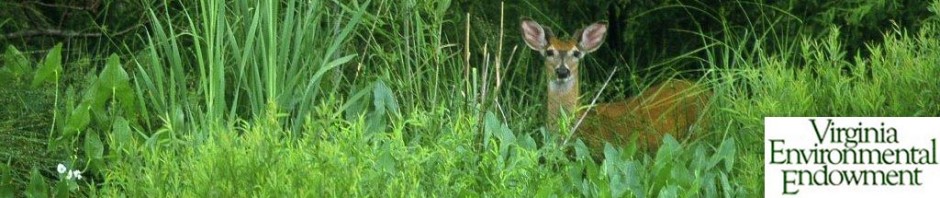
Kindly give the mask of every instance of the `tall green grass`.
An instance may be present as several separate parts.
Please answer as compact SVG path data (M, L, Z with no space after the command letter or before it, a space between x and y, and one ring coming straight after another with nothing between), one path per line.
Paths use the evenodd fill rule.
M711 53L704 62L714 68L719 68L712 76L716 93L714 118L715 138L722 139L732 138L744 145L762 145L763 117L803 116L940 116L940 81L933 77L940 74L940 69L935 66L940 59L932 55L940 48L935 37L938 23L935 15L915 35L901 29L884 33L884 43L871 43L866 46L870 56L850 56L838 40L840 32L838 28L832 27L827 35L821 38L802 35L792 39L793 46L774 50L761 49L761 41L765 38L749 34L736 38L715 40L717 48L723 53ZM738 160L742 165L734 171L740 183L763 184L763 148L754 146L739 146ZM744 185L748 192L762 192L764 185ZM742 53L751 50L755 53Z
M285 123L300 123L305 116L311 112L314 104L329 93L336 92L339 87L324 90L320 88L328 74L336 72L335 68L352 60L358 54L348 48L353 32L364 18L369 2L340 4L324 1L313 1L309 3L298 1L199 1L183 15L183 19L177 20L166 11L151 10L151 20L155 21L154 33L146 38L151 44L150 50L139 54L139 88L157 93L152 95L140 95L145 99L151 99L155 115L183 111L194 125L209 126L204 123L231 123L224 126L232 127L237 118L249 118L260 115L269 110L294 114L284 119ZM337 84L342 83L332 79L326 82ZM186 104L173 104L180 102L197 102ZM185 30L177 29L180 24Z

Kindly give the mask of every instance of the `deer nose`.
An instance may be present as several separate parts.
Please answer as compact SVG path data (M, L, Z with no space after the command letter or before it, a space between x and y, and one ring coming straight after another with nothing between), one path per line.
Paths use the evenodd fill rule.
M562 79L567 78L570 74L570 70L566 67L559 67L555 69L556 74L558 78Z

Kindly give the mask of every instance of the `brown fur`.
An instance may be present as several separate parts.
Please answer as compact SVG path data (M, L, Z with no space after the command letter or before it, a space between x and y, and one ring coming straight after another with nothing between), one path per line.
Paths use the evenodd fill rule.
M624 101L603 104L599 104L590 112L579 130L578 134L592 150L601 151L605 142L609 142L614 145L627 145L633 136L637 136L637 146L641 149L652 151L659 147L665 134L669 134L678 139L689 137L689 131L695 122L704 123L699 117L711 95L710 91L688 80L670 80L656 86L651 87L639 95Z

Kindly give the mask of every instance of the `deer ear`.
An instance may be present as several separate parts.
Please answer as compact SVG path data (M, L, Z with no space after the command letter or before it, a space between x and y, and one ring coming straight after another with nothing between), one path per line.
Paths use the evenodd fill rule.
M578 44L580 49L585 52L592 52L598 49L601 45L606 34L607 28L607 23L602 21L590 25L579 31L574 35L579 37L578 38L579 43Z
M542 26L533 20L529 19L523 19L521 25L522 30L524 39L527 45L531 48L538 51L542 51L548 46L548 42L547 38L551 35L551 31L542 27Z

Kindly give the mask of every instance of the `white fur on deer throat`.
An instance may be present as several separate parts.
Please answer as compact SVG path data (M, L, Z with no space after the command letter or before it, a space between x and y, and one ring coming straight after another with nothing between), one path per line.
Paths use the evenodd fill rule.
M550 92L559 93L566 93L572 90L572 89L574 85L573 77L570 76L566 78L560 78L549 82L549 90Z

